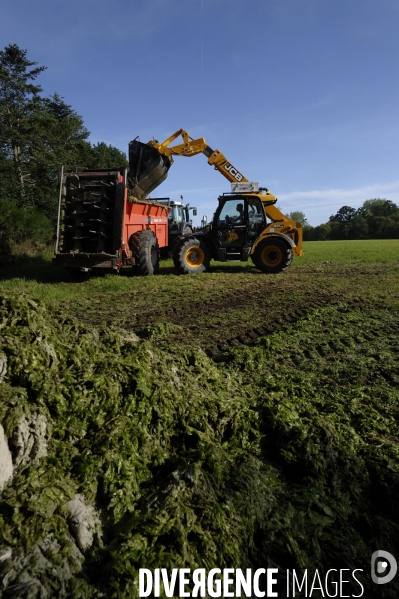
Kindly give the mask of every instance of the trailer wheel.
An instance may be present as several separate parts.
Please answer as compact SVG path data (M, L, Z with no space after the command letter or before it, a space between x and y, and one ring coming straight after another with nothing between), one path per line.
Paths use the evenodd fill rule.
M160 252L157 239L152 230L142 230L131 236L129 240L129 247L131 250L135 259L136 263L134 270L138 275L146 276L156 274L159 269Z
M204 272L209 267L210 255L208 247L204 241L194 237L195 238L183 239L175 247L173 258L174 264L177 270L182 274L199 273Z
M284 241L276 237L270 237L263 240L257 245L254 253L251 257L256 267L261 271L265 273L278 273L286 270L291 264L293 257L293 253L291 247Z

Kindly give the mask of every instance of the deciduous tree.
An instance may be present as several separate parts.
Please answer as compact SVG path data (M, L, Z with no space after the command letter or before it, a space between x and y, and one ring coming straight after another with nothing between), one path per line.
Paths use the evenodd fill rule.
M307 220L304 213L301 211L293 211L288 214L290 219L296 222L299 222L302 226L306 224L307 222Z
M356 209L353 208L348 206L342 206L335 215L331 215L329 221L332 222L348 223L349 222L356 216Z
M127 166L128 164L126 154L122 152L112 145L108 145L104 142L99 142L91 147L90 155L90 159L87 165L90 168L105 168Z

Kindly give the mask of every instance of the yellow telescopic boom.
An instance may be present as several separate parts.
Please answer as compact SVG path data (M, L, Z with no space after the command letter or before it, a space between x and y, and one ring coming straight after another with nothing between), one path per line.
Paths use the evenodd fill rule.
M208 146L204 138L192 139L184 129L180 129L161 144L155 141L148 142L148 144L158 150L158 152L173 160L173 156L183 156L190 157L202 153L208 158L208 163L213 166L232 183L239 182L248 182L248 180L240 171L227 161L226 157L218 150L214 150ZM183 139L183 143L170 147L169 146L172 142L176 140L180 135Z
M174 156L182 156L191 157L202 152L208 159L208 164L212 165L217 170L231 183L243 183L249 181L237 168L233 166L219 150L213 150L206 142L204 138L192 139L184 129L180 129L161 144L154 140L147 143L172 162ZM290 219L286 216L274 205L277 201L277 197L271 194L269 190L265 188L263 193L256 193L256 195L264 204L266 215L272 221L265 231L260 237L258 242L274 231L292 236L295 240L295 246L293 249L293 253L298 256L303 256L302 245L302 229L301 224ZM173 146L169 145L180 136L181 136L184 142ZM254 251L257 244L255 244L253 250Z

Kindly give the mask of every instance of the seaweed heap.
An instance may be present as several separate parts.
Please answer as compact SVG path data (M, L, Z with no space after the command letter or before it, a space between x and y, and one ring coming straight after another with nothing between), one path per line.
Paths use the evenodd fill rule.
M138 597L138 568L215 567L346 568L369 568L370 554L380 548L399 554L397 497L399 490L397 340L385 335L376 316L366 324L374 344L358 333L360 314L325 308L291 327L289 347L285 330L257 342L254 348L236 348L225 363L215 364L198 348L169 347L167 325L152 325L145 340L112 328L100 329L85 327L24 297L0 299L0 419L12 456L13 471L0 494L0 588L7 597ZM392 582L379 596L396 597L399 589ZM394 325L395 314L385 313L388 329Z

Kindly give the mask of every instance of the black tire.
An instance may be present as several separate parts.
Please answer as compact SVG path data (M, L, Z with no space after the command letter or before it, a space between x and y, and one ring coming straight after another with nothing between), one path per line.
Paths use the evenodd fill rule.
M210 260L210 255L209 248L203 240L194 237L187 239L183 239L178 242L174 248L173 258L174 264L179 273L184 274L196 274L206 271L209 266Z
M159 269L160 252L158 242L152 230L142 230L131 236L129 240L129 246L135 259L136 263L134 268L134 272L139 275L144 276L152 275L157 273Z
M265 273L278 273L286 270L291 264L293 257L292 249L287 242L277 237L270 237L263 240L257 245L254 253L251 257L256 267L261 271Z
M182 233L183 234L173 235L169 234L169 245L167 251L167 257L173 257L183 237L188 235L192 235L193 233L192 229L190 227L186 227Z

